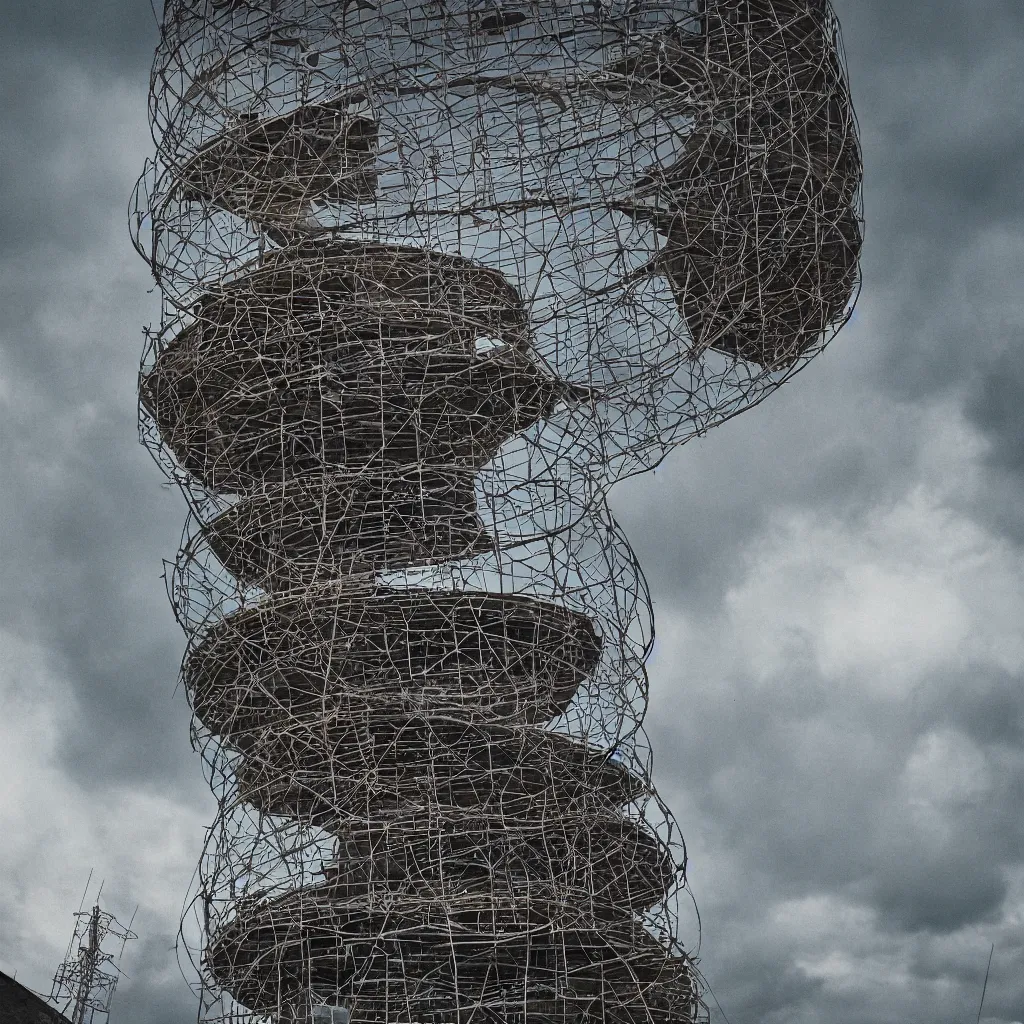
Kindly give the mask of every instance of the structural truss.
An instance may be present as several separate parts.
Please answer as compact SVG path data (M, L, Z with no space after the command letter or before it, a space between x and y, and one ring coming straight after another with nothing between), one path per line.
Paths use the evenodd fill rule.
M690 1024L704 1016L699 977L676 927L687 859L677 824L655 793L643 727L652 623L644 577L604 498L612 482L655 465L668 450L758 402L820 351L848 316L858 280L861 161L834 16L826 0L440 0L166 0L150 104L158 155L136 193L136 237L163 294L162 324L150 334L140 378L143 439L186 495L192 513L169 587L189 644L181 678L195 713L195 737L219 803L182 933L201 974L204 1021Z

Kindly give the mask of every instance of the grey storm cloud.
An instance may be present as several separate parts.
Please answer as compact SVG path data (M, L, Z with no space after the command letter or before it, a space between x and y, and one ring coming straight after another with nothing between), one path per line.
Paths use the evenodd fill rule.
M159 595L160 555L173 554L172 527L180 528L180 504L156 486L151 464L135 440L134 388L142 322L153 315L146 275L131 264L127 251L125 168L145 153L144 101L125 103L126 87L113 79L101 100L95 94L97 75L76 71L73 60L59 72L42 73L35 53L22 52L5 57L5 120L0 218L4 246L0 284L4 328L0 372L6 381L3 432L2 544L4 572L0 600L2 619L40 641L77 685L81 729L68 734L67 757L91 760L97 772L116 771L119 763L135 777L173 773L180 757L167 749L170 733L153 725L185 717L171 698L179 642Z
M1024 228L1019 181L1024 159L1024 7L1019 0L838 0L866 157L864 294L854 320L825 353L774 398L679 451L655 474L623 484L613 501L650 580L658 623L649 725L661 791L678 813L691 850L691 881L703 922L702 965L731 1024L952 1024L975 1018L989 943L997 944L984 1024L1024 1022L1024 400ZM0 57L0 755L8 785L0 791L0 964L42 989L62 949L88 867L103 864L113 909L141 907L114 1018L156 1024L193 1021L197 1007L176 966L175 932L211 811L175 678L184 642L165 600L161 561L175 554L185 510L135 439L135 386L142 327L159 313L146 271L127 239L127 198L150 149L145 94L157 26L147 0L4 2Z
M51 72L69 59L77 63L106 65L113 74L131 74L149 66L155 41L155 14L149 0L93 0L89 3L74 3L70 0L36 3L19 3L13 0L2 3L4 34L3 47L11 52L29 51L45 64L47 54L57 59L49 65Z

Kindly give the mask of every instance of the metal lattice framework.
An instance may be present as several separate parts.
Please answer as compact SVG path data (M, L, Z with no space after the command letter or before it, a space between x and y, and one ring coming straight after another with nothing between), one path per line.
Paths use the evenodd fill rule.
M54 977L50 1000L61 1006L70 1024L100 1024L100 1020L109 1021L110 1008L120 975L117 964L128 941L139 938L135 933L119 924L113 915L101 910L97 902L90 911L80 911L75 915L76 923L66 958L59 966Z
M195 712L195 738L220 803L183 931L203 981L202 1020L241 1022L692 1022L704 1018L697 973L677 934L677 901L685 886L685 851L677 825L655 793L643 727L652 621L644 578L604 499L610 485L763 398L820 351L848 316L857 283L861 162L835 18L826 0L440 0L167 0L150 101L158 155L136 193L136 237L164 296L162 326L151 334L141 373L142 434L193 510L169 589L189 641L182 680Z

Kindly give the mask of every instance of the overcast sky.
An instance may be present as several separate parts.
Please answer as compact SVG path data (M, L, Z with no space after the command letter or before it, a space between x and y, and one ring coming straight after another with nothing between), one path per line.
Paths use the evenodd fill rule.
M996 948L983 1018L989 1024L1024 1021L1024 219L1022 215L1024 4L1020 0L839 0L867 162L865 288L856 319L824 355L773 399L677 452L655 475L623 485L614 502L651 579L659 625L650 720L660 787L681 820L692 854L692 883L703 920L703 968L731 1024L960 1024L975 1021L990 944ZM186 703L174 684L183 643L163 594L161 559L175 553L184 509L135 439L135 386L142 327L157 312L146 268L129 247L127 197L151 145L145 120L148 65L157 34L147 0L2 0L0 58L0 969L47 991L90 868L106 879L107 905L123 915L141 905L114 1018L127 1024L188 1024L196 1010L173 957L174 929L213 807L188 744Z

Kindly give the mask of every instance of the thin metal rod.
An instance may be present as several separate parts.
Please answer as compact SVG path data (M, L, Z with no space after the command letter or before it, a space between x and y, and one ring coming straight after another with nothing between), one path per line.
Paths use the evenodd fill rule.
M984 981L981 999L977 1020L977 1024L980 1024L987 990L987 986L994 953L995 944L993 943L990 951L990 955L987 966Z

